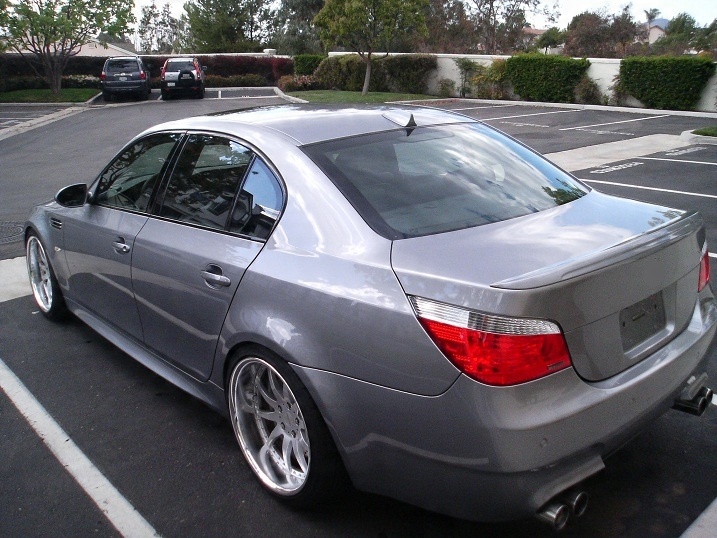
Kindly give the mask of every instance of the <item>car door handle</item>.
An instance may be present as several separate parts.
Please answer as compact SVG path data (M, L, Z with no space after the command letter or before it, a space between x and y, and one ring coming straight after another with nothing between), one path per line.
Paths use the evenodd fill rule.
M231 281L228 277L224 276L220 266L213 264L209 264L205 270L201 271L202 276L208 286L215 289L219 287L219 286L226 287L231 285Z
M130 246L125 243L124 238L118 236L112 244L115 251L119 253L125 254L131 251Z

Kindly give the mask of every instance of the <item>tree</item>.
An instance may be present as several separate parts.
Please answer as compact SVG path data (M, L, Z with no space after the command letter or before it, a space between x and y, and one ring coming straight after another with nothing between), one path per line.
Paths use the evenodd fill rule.
M188 27L194 49L198 52L210 53L215 52L250 52L261 48L259 42L268 39L272 13L269 8L270 0L193 0L184 4Z
M148 54L152 53L169 54L178 49L178 43L180 39L180 21L171 15L171 6L167 2L160 11L153 0L151 4L147 6L142 6L140 20L137 31L140 41L140 48L143 52Z
M276 46L282 53L291 54L322 53L321 45L317 30L313 21L323 6L325 0L283 0L277 12L278 27L274 39Z
M346 47L357 53L366 65L366 70L362 94L367 95L369 86L373 56L378 51L386 53L390 52L393 44L397 39L413 35L425 35L426 29L424 11L427 0L326 0L325 4L314 20L322 40L330 47L336 45Z
M37 74L46 80L53 93L58 94L61 88L61 79L70 57L77 55L83 45L102 32L110 36L118 36L127 30L129 25L135 21L133 14L133 0L18 0L14 3L6 1L0 14L0 28L5 32L0 41L5 41L6 48L20 54L27 60Z
M601 12L591 12L587 11L574 16L567 28L564 53L574 57L610 57L614 54L610 49L610 22L607 16Z
M476 52L475 36L476 32L475 23L461 0L429 0L425 12L427 31L426 36L416 41L416 49L424 52L457 53Z
M635 21L630 12L631 5L627 4L619 15L613 15L609 32L610 41L614 46L617 52L618 57L625 57L629 47L638 40L644 39L647 35L647 31L642 24Z
M551 7L545 6L541 8L542 0L472 0L474 17L479 31L482 48L486 54L495 54L501 44L508 50L514 49L517 41L516 35L523 36L515 32L516 22L525 21L525 12L542 13L549 21L554 21L558 17L557 2Z
M542 48L547 55L548 49L557 47L565 42L565 34L557 27L551 27L538 38L536 42L536 46L541 49Z
M157 39L157 27L159 16L159 12L154 1L150 5L141 7L141 15L137 30L140 41L140 50L145 53L149 54L155 50L155 46Z
M694 18L686 13L680 13L670 21L665 29L665 35L654 43L652 47L653 52L657 54L670 54L679 55L683 54L696 44L695 42L700 30Z
M655 8L652 8L648 10L643 10L645 14L647 22L647 25L648 31L654 21L660 16L661 12L660 10Z

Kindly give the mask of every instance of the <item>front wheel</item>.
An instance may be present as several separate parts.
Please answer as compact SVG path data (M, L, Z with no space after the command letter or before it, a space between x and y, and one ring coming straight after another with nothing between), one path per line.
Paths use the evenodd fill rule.
M251 349L232 366L228 384L228 404L231 421L242 452L252 471L266 489L281 500L297 507L312 507L332 499L343 484L343 467L328 429L307 390L287 363L265 350Z
M60 288L41 241L35 234L31 233L28 237L26 245L26 260L29 278L34 298L43 315L49 319L57 320L65 316L67 311Z

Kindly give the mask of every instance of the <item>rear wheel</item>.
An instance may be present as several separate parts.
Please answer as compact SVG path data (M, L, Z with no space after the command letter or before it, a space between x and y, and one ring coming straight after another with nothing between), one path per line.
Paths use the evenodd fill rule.
M311 507L332 499L343 486L344 469L326 424L307 390L290 367L278 357L264 349L252 348L244 352L231 368L227 390L229 411L233 428L243 454L254 474L268 491L285 502L297 507Z
M28 237L26 245L26 260L29 278L34 298L43 315L49 319L57 320L65 316L67 311L60 288L44 248L41 242L35 233L31 233Z
M103 91L102 94L103 100L106 102L110 102L111 100L111 95L109 92L105 91Z
M169 100L169 94L167 91L163 90L161 90L161 99L164 101Z

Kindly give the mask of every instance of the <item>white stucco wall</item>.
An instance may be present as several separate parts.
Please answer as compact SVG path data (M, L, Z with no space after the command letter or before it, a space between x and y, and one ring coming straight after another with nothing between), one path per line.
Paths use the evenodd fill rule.
M449 79L455 82L456 90L460 85L460 74L453 59L458 58L468 58L480 64L488 66L496 59L507 59L511 56L485 55L434 54L437 59L437 69L430 77L428 81L428 92L432 95L439 95L439 82L443 79ZM596 82L602 93L609 96L612 94L610 87L613 83L614 77L619 73L620 59L589 58L590 64L588 75ZM717 112L717 73L708 83L697 106L698 111ZM645 107L636 98L628 97L626 105L632 107ZM351 53L330 53L329 56L342 55Z

